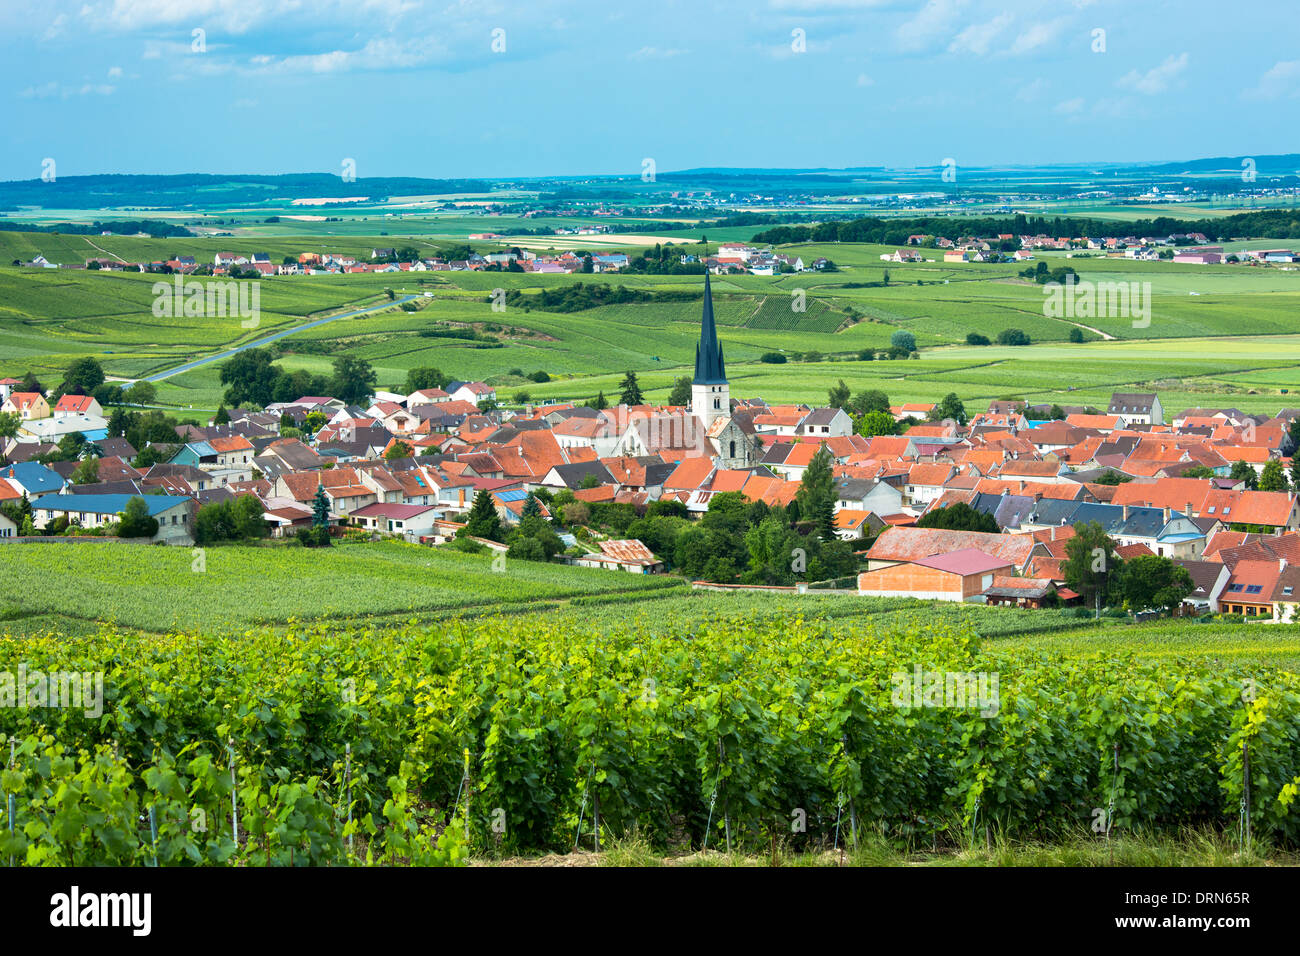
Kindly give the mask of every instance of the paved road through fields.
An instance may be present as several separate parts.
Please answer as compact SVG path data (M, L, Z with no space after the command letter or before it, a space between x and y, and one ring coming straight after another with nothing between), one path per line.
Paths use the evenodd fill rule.
M286 336L342 319L349 318L392 307L419 298L419 295L408 295L365 308L322 318L292 328L286 329L217 354L190 362L160 373L144 378L143 381L158 382L173 376L231 356L250 348L263 346Z

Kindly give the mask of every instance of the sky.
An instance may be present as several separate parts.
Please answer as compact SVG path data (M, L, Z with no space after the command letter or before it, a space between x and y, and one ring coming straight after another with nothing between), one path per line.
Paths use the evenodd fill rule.
M527 0L44 0L36 5L0 0L0 180L35 179L52 158L61 177L99 173L237 173L340 172L345 159L354 159L357 176L510 177L640 173L647 158L661 171L706 167L936 166L950 157L960 166L1151 161L1296 152L1300 94L1300 24L1290 0L1263 0L1244 10L1205 0L1014 0L758 0L710 3L676 0L607 4Z

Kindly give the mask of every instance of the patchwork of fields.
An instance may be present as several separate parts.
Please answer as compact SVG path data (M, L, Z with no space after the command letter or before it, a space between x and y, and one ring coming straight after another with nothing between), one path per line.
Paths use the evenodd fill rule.
M1067 263L1092 282L1150 282L1151 322L1146 326L1127 317L1047 318L1042 287L1019 278L1020 264L883 263L879 257L892 246L804 243L790 248L809 262L821 255L836 261L841 271L777 276L726 276L714 283L715 310L735 395L818 403L840 377L852 387L883 387L894 401L932 401L951 391L975 405L998 396L1099 406L1115 389L1159 389L1167 409L1209 403L1274 413L1300 383L1300 272L1273 268L1189 265L1074 256ZM673 380L690 370L698 328L698 301L625 303L565 314L517 306L493 313L488 297L495 287L531 292L583 282L620 285L647 291L698 292L699 277L628 274L538 276L516 273L417 273L321 277L277 277L261 281L261 325L243 330L239 318L155 318L150 311L154 275L28 270L0 266L0 374L35 373L52 378L80 355L96 355L110 375L132 379L323 317L382 302L385 291L434 295L417 314L388 309L296 333L285 339L284 367L322 371L340 354L356 354L375 366L381 387L398 388L411 367L434 365L457 377L490 380L506 397L523 388L534 398L586 399L603 389L608 396L626 369L637 370L652 400L665 398ZM209 260L215 250L255 244L275 258L303 250L303 240L288 235L166 240L0 233L1 262L41 252L56 260L82 258L91 245L128 259L187 253ZM158 388L161 404L214 409L222 394L214 366L171 377ZM862 348L883 349L899 328L912 332L923 351L919 363L850 362ZM408 243L432 254L435 241L370 235L323 239L321 248L364 255L375 245ZM970 331L993 337L1008 327L1024 330L1035 344L1020 348L966 347ZM421 336L420 331L457 326L489 327L500 346ZM828 362L759 364L761 354L820 352ZM555 381L538 387L509 372L545 370ZM1064 253L1045 253L1049 266L1066 265ZM1083 333L1084 343L1068 343L1070 333Z

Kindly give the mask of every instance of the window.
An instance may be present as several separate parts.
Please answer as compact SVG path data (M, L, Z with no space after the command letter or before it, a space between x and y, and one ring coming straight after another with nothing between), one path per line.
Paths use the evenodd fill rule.
M1228 586L1227 590L1230 592L1239 592L1243 590L1243 585L1239 583L1233 583Z
M1262 592L1262 585L1250 585L1245 588L1246 593L1251 594L1258 594Z

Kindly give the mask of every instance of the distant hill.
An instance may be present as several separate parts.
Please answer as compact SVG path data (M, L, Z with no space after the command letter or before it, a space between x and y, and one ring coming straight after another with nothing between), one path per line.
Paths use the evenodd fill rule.
M293 199L352 196L367 196L373 200L395 195L421 195L488 191L492 185L484 180L401 177L364 177L345 183L338 174L304 173L270 176L193 174L179 175L102 175L58 177L54 182L35 180L0 182L0 207L27 206L70 209L105 209L123 207L209 208L215 206L289 204Z

